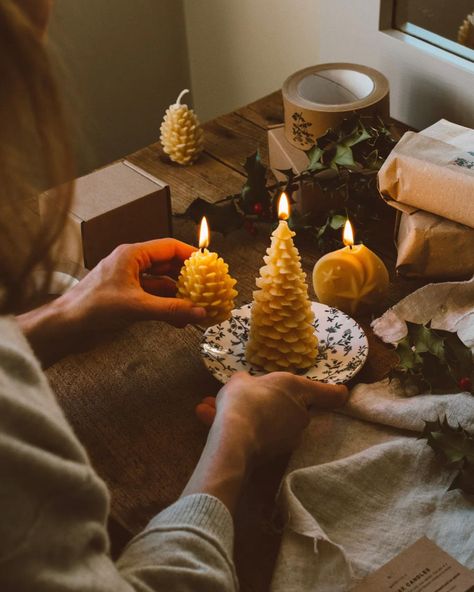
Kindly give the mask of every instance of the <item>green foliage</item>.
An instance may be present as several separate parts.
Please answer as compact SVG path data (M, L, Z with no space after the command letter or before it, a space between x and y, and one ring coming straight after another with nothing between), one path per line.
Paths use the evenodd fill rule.
M204 208L217 223L212 225L212 230L226 233L242 226L245 218L255 221L271 221L276 219L276 199L284 189L290 198L300 184L310 184L320 192L321 199L315 200L315 208L302 216L295 213L289 221L293 228L312 233L322 251L340 247L341 237L340 229L348 215L355 224L361 239L370 244L371 235L363 234L369 220L380 220L380 215L387 210L378 194L376 179L377 173L395 144L395 140L380 117L353 114L342 122L340 126L317 139L313 147L306 152L309 160L306 169L299 174L290 169L280 171L286 177L286 181L267 184L268 170L262 162L258 151L248 157L243 165L246 173L246 179L240 193L225 197L216 204L207 204ZM203 209L202 202L197 209L192 203L185 215L194 219L196 212ZM259 213L255 214L255 204L262 204ZM239 219L233 222L227 218L232 215ZM215 208L224 208L221 216ZM234 210L229 207L229 201L235 204ZM300 133L305 134L306 130L301 128ZM300 121L294 122L301 127Z
M450 469L457 470L456 476L452 482L449 489L460 489L469 494L474 494L474 436L460 426L457 428L450 426L446 418L442 419L438 419L434 421L425 421L425 426L420 438L426 439L428 444L434 451L437 457L446 469Z
M442 330L431 328L429 323L425 325L407 322L408 335L398 342L395 351L399 358L399 363L391 372L391 378L398 378L402 383L404 387L417 392L446 392L459 391L460 379L472 377L474 369L471 350L460 340L457 334Z

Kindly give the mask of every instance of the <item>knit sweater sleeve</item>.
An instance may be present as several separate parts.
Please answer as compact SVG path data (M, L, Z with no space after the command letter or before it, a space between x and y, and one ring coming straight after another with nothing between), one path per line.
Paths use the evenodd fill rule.
M2 517L0 521L0 591L5 592L153 592L235 590L237 585L232 559L233 529L231 515L220 501L208 495L195 495L184 497L158 515L128 546L116 564L110 559L106 523L109 506L108 490L91 467L86 454L63 415L35 358L13 319L0 318L0 504Z

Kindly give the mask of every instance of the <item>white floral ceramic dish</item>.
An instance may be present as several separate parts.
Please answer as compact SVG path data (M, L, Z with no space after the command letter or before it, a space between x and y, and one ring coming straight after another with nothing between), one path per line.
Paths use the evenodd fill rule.
M364 331L356 321L337 309L312 301L312 309L315 315L314 329L319 341L319 352L314 366L300 373L310 379L330 383L343 383L353 377L363 366L368 356L368 342ZM246 371L253 375L264 375L264 371L248 363L245 358L245 345L247 341L250 318L250 303L232 311L232 319L206 329L201 342L201 354L206 365L217 380L225 384L236 371Z

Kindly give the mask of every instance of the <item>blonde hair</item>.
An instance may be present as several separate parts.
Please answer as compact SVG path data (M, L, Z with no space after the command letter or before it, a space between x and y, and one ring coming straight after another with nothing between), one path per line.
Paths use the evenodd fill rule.
M45 270L40 290L44 291L49 283L52 267L50 250L61 234L72 196L73 162L64 113L52 66L38 30L14 0L0 0L0 313L15 312L26 306L26 302L31 296L29 285L32 272L40 266ZM50 187L57 193L57 208L47 221L39 219L37 208L37 195Z

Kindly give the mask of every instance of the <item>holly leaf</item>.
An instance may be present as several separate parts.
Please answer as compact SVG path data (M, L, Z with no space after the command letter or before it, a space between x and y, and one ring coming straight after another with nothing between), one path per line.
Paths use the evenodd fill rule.
M237 209L236 205L233 201L229 201L218 204L213 204L206 201L201 198L196 198L190 205L185 212L184 216L193 220L197 225L205 215L208 220L210 228L214 231L220 232L225 235L242 227L245 218Z
M459 489L469 494L474 494L474 464L472 463L466 462L454 479L448 490Z
M417 369L421 365L422 361L421 356L414 350L410 341L409 335L398 342L396 347L395 352L399 358L398 368L403 372Z
M446 469L459 469L449 489L460 489L468 493L474 493L474 436L460 426L454 427L449 424L446 417L431 421L425 421L425 425L420 438L427 440L427 444L432 448L439 460Z
M408 334L417 353L429 352L443 362L445 359L444 338L438 331L434 330L429 327L424 325L407 322Z

